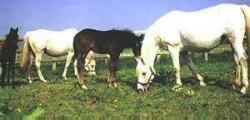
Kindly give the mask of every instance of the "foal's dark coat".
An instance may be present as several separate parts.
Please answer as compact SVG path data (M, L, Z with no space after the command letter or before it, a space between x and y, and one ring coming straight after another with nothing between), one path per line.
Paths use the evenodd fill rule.
M116 79L117 61L121 52L122 52L124 48L132 48L135 57L136 57L140 56L141 40L143 39L142 36L138 36L133 33L133 32L126 30L118 30L100 31L92 29L85 29L76 34L73 44L74 46L74 50L75 54L73 58L78 60L78 77L80 85L83 86L84 82L82 74L82 68L84 64L84 60L88 52L91 50L97 53L102 54L110 54L109 67L110 72L108 80L109 85L113 85L116 86Z
M14 77L15 71L14 67L16 55L16 51L18 47L17 44L18 40L18 36L19 38L17 31L18 33L18 28L15 29L11 28L9 34L7 36L5 41L3 41L1 46L0 47L0 60L2 69L1 80L1 85L4 86L4 83L6 75L6 70L7 72L7 82L9 85L10 76L10 72L12 72L12 82L13 88L14 86L13 81L14 83Z

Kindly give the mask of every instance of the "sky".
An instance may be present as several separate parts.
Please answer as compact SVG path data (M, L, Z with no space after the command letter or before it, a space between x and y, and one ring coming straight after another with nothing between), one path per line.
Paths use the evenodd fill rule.
M8 33L10 27L19 27L20 32L19 33L21 37L28 31L39 29L62 30L68 28L75 28L79 30L87 28L90 28L102 30L106 30L115 28L118 29L144 30L148 28L152 23L163 15L172 10L193 11L205 8L221 3L230 3L245 4L250 5L250 0L0 0L0 36L3 36Z

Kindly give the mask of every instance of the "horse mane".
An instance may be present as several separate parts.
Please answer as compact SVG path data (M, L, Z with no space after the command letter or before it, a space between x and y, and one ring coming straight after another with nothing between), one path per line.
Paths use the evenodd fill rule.
M127 32L128 33L135 34L133 31L127 28L123 29L118 29L114 28L111 30L118 31Z

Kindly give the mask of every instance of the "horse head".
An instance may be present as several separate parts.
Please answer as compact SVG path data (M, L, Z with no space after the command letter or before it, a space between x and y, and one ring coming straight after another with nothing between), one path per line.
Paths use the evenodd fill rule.
M6 36L6 42L10 42L10 41L18 43L17 42L19 38L18 33L18 28L15 29L11 27L10 30L9 34Z
M148 88L150 83L151 83L154 78L155 74L155 73L152 67L148 65L145 64L144 60L140 57L135 59L138 61L137 62L136 71L136 73L138 77L137 89L140 91L147 91Z
M136 36L134 42L132 46L133 52L135 57L138 58L140 55L141 48L143 39L144 39L144 34L140 34L142 35L134 35Z

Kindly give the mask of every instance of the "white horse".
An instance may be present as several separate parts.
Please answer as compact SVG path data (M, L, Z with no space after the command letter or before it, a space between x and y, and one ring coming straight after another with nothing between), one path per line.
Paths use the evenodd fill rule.
M203 77L199 74L190 57L188 54L188 51L197 52L203 52L208 51L216 47L220 44L223 39L227 40L231 45L234 52L234 58L237 65L236 76L235 83L239 85L241 80L240 74L242 71L242 77L243 87L240 92L245 94L248 86L248 77L247 56L243 47L243 39L246 34L247 39L250 43L250 8L245 5L225 4L221 4L216 6L195 12L189 12L173 11L165 15L159 19L151 26L149 28L146 33L145 38L143 41L141 51L141 59L137 59L138 63L136 69L138 80L137 88L142 91L146 90L149 85L150 81L154 78L155 73L154 66L154 60L156 56L158 49L162 48L166 48L169 52L171 57L175 72L176 80L176 84L173 89L174 89L182 85L180 77L180 72L179 55L182 55L189 66L194 76L198 79L201 86L205 86L206 85L203 80Z
M20 66L23 71L28 72L27 77L27 78L30 83L32 82L30 76L29 70L31 66L33 57L35 57L35 64L39 78L39 79L44 82L48 81L43 77L40 67L41 66L42 54L45 53L50 56L55 57L57 57L62 56L67 54L67 58L64 70L62 75L63 79L67 80L66 76L69 65L74 54L73 45L73 40L74 36L79 32L77 30L72 28L73 29L68 29L61 31L54 31L42 29L37 30L33 31L27 32L24 37L24 46L23 46L21 59ZM94 72L93 71L93 67L92 65L93 63L95 68L95 63L94 59L90 59L92 60L86 60L85 68L88 67L90 71L87 70L91 75L96 73ZM78 75L76 61L74 61L74 69L76 77ZM89 58L93 58L91 57L86 57ZM91 53L90 56L92 55Z

